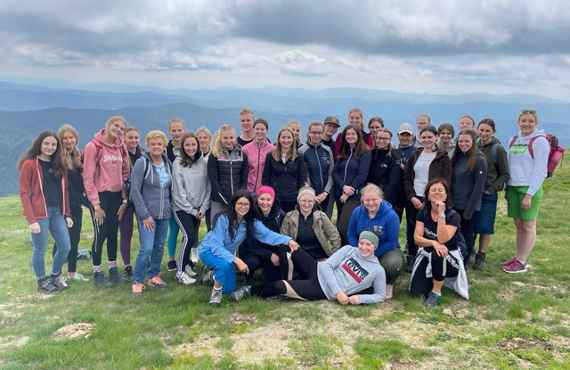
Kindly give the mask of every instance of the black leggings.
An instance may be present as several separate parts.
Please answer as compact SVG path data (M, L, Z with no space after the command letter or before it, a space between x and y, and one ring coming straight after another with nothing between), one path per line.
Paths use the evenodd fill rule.
M93 266L100 266L102 258L102 248L106 239L107 243L108 261L112 262L116 261L117 255L118 218L117 214L118 210L122 203L122 197L121 192L99 192L100 207L105 211L105 217L102 225L97 225L95 219L95 215L93 207L90 207L90 211L93 223L94 233L94 238L92 248L92 256Z
M82 226L82 221L83 211L81 206L77 207L71 207L71 217L73 221L73 227L68 229L70 240L70 250L67 258L68 268L69 273L76 273L77 262L78 248ZM55 256L57 248L57 244L54 243L53 252Z
M464 219L464 210L459 210L455 210L460 214L461 218L461 233L465 239L465 243L466 247L465 254L463 257L465 266L466 267L471 255L473 254L475 238L474 223L473 218L469 219Z
M349 222L352 215L353 210L360 205L359 199L353 197L348 199L345 203L341 203L338 199L336 203L338 212L337 213L337 226L339 233L341 237L341 241L343 246L349 244L348 237L348 232Z
M247 276L248 281L252 280L255 271L260 268L263 270L264 280L267 282L272 282L287 279L288 271L288 265L287 252L278 248L272 248L272 252L279 257L279 265L275 266L271 261L270 256L266 256L268 257L252 254L248 254L239 257L248 265L249 273ZM261 246L255 246L258 248L265 248Z
M183 234L183 246L179 253L179 260L177 266L178 272L184 271L185 267L189 264L193 269L194 265L190 258L190 250L198 244L198 235L200 223L199 219L192 215L183 211L176 211L174 214L175 219L179 227Z
M302 280L291 280L287 281L281 280L261 286L253 287L252 293L259 296L266 297L281 295L286 295L291 298L310 300L322 300L327 298L322 289L318 280L317 265L318 262L302 249L300 248L291 254L291 258L295 268L303 278ZM287 290L287 285L292 289Z
M417 245L415 244L414 237L415 228L417 215L420 210L416 209L413 204L408 200L405 207L406 213L406 228L407 248L408 256L415 257L418 249ZM420 201L424 201L423 197L416 196Z

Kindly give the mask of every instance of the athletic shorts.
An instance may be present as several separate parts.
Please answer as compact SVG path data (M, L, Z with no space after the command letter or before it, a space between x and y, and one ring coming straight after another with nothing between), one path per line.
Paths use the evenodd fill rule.
M484 193L482 197L481 205L481 209L475 212L473 216L474 228L474 232L477 234L490 235L494 234L494 228L496 216L498 195L495 193Z
M542 200L543 192L541 187L534 195L531 200L531 207L525 211L521 207L521 202L528 189L528 186L508 186L506 190L506 195L508 206L508 216L517 219L521 219L524 221L536 220L538 217L541 200Z

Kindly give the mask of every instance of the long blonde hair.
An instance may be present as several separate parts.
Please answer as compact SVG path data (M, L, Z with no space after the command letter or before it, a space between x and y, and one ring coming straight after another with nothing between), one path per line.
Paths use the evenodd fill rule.
M211 153L214 157L219 158L223 151L223 149L221 141L222 133L226 131L232 130L232 131L236 132L233 126L229 124L224 124L217 130L216 134L213 146L212 145Z
M74 169L82 169L82 162L81 153L78 148L79 142L79 134L77 130L70 124L64 124L59 128L58 133L58 137L62 146L62 151L63 163L66 169L72 170ZM66 132L72 133L76 140L76 145L71 151L67 151L63 145L63 138Z
M291 148L290 150L288 159L294 161L297 157L298 153L296 143L295 136L293 132L290 128L286 127L280 130L277 136L277 141L275 147L272 152L272 156L275 161L279 161L282 159L283 149L279 140L283 132L287 132L291 134L292 140Z

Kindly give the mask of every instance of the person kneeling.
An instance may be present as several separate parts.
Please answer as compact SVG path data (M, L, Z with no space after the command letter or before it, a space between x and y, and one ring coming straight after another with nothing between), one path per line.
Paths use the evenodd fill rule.
M303 280L283 280L252 288L252 294L264 297L284 295L290 298L305 300L336 300L341 304L372 304L384 301L385 294L386 278L384 270L374 255L374 251L378 244L378 237L370 231L363 231L360 235L357 249L347 245L337 251L324 261L318 262L302 249L294 249L291 256L296 269L300 271L303 276ZM371 287L373 287L373 294L356 294Z

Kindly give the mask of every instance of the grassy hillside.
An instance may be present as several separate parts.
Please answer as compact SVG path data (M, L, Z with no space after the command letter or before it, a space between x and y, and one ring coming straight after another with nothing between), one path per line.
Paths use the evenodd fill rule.
M160 291L147 290L142 299L131 299L129 284L97 290L89 283L77 283L65 292L50 297L37 294L30 265L31 247L29 234L20 214L19 200L14 197L0 198L0 368L5 369L118 369L141 368L203 369L354 368L426 368L489 369L541 368L570 369L570 241L568 220L570 177L570 169L564 167L555 178L547 181L537 244L528 274L508 275L500 271L500 262L510 257L514 248L513 222L505 217L505 204L501 201L497 225L498 232L489 252L489 265L485 271L470 273L472 299L466 302L445 290L442 306L435 310L425 309L419 299L407 295L408 273L401 276L392 302L375 306L344 307L328 302L313 303L250 299L237 303L227 301L217 308L208 307L209 288L204 286L181 287L175 284L171 275L165 274L169 287ZM87 227L83 230L81 248L88 248L92 229ZM80 262L78 271L89 274L89 262Z

